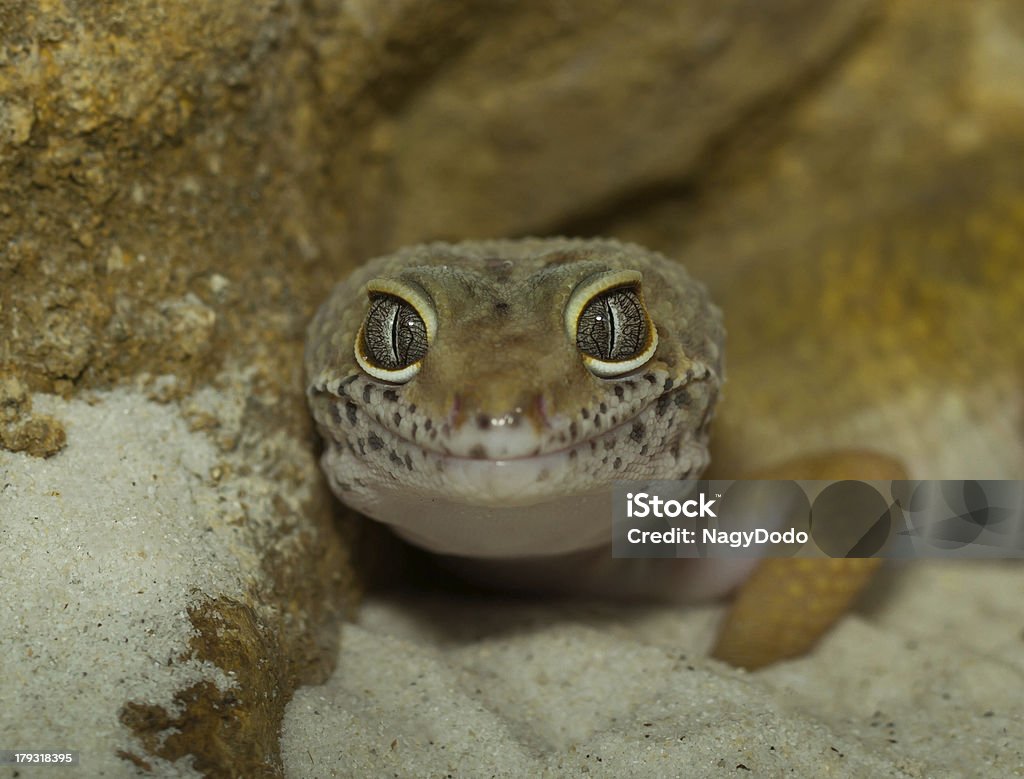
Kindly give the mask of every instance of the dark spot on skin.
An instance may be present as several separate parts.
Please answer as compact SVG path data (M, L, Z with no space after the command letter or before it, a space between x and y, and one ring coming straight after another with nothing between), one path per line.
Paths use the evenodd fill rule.
M584 420L589 419L590 415L590 411L586 408L582 408L580 412L581 416Z
M416 437L418 430L418 423L414 422L413 423L411 429L411 435L414 439Z
M622 462L621 458L617 457L613 462L613 468L617 470L621 467Z
M673 387L674 383L673 379L670 377L665 380L664 387L664 391L667 392Z
M642 456L646 456L648 453L648 446L649 445L645 444L641 447L640 454Z
M364 403L370 403L372 395L372 389L371 385L367 384L363 387L363 399Z
M432 420L428 418L428 419L425 420L424 425L424 429L428 431L431 431L433 424L432 425Z
M509 304L505 302L496 302L494 306L495 313L499 315L506 315L509 309Z
M469 455L471 458L478 459L486 459L487 455L485 448L481 445L476 445L470 450Z
M668 395L661 395L656 402L656 413L659 417L664 415L672 401L672 398Z
M613 449L616 443L614 438L608 438L603 441L603 446L606 451Z
M578 455L577 450L575 449L571 449L568 453L568 458L571 460L575 460Z
M398 426L400 425L402 418L401 414L399 412L395 412L393 416L393 420L395 425Z
M346 404L346 415L348 420L350 424L355 425L357 420L357 406L353 402L349 401Z
M478 427L482 430L488 430L491 426L491 417L485 414L480 414L477 418L477 423Z
M359 452L361 456L365 456L366 452L365 447L365 443L364 439L360 438L359 437L358 442Z
M618 399L624 399L624 389L621 385L617 385L614 387L614 391Z
M347 377L340 383L339 388L344 388L348 386L359 378L359 374L354 374L348 377Z
M393 389L388 389L383 392L383 398L390 402L396 402L398 399L397 393Z
M410 404L408 409L410 414L411 413L415 413L417 408L416 404Z
M603 465L607 465L608 461L608 457L606 456L604 456L601 461L601 462Z
M599 407L601 413L607 413L608 409L608 408L606 404L607 403L601 402Z
M370 432L367 439L368 444L372 450L379 450L385 446L384 441L378 436L374 433Z
M575 440L578 435L578 428L577 424L574 419L570 424L569 430L569 434L571 439Z
M642 442L646 434L646 429L644 423L638 420L632 426L630 437L631 440L637 443Z
M594 418L594 423L595 427L600 428L601 426L601 420L600 415L595 415Z
M617 424L618 420L618 419L617 415L612 415L610 419L611 423L613 426Z
M402 466L404 463L402 459L394 450L389 452L389 458L392 463L398 466Z
M681 389L675 393L674 392L673 401L677 408L684 407L689 407L692 401L692 399L689 393L686 389Z
M647 381L652 384L656 384L656 378L651 374L645 374L643 378Z
M597 446L597 445L596 441L590 439L589 444L591 452L596 452Z
M559 443L566 443L568 439L567 440L567 436L565 432L560 432L558 436L558 439Z
M405 465L409 471L413 471L413 466L411 458L409 454L407 453L404 458Z

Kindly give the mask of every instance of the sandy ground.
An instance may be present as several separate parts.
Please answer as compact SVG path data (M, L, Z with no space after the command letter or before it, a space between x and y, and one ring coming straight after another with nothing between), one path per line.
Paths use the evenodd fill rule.
M392 595L370 598L357 625L347 626L337 672L325 686L301 689L288 708L283 743L288 777L495 776L717 777L723 776L960 777L1024 777L1024 566L1019 563L953 563L937 561L910 564L883 575L860 607L808 657L750 674L706 658L721 607L643 609L567 603L549 604L436 596Z
M118 749L142 755L144 750L118 718L125 701L155 704L177 713L172 693L207 678L223 688L234 683L217 667L192 660L180 661L193 631L185 609L199 600L196 591L242 595L244 584L232 559L230 530L215 532L207 520L218 511L218 492L210 487L209 471L218 463L218 452L203 434L192 433L176 407L149 402L142 393L121 390L96 396L91 403L36 395L34 410L55 415L66 423L69 444L59 455L45 460L0 450L0 738L0 749L77 750L82 763L76 768L21 768L22 777L39 774L97 776L134 775L132 767L116 755ZM199 776L181 761L176 765L153 759L156 775Z
M1024 776L1024 563L954 563L924 562L889 570L859 609L806 658L753 674L736 671L705 656L723 607L645 608L407 593L372 596L355 624L345 626L337 671L325 686L302 688L289 706L282 741L287 777L676 776ZM0 769L0 776L135 776L137 770L116 753L142 750L117 716L126 699L173 708L173 692L203 678L225 688L235 682L212 665L179 660L192 632L185 611L202 593L238 593L244 587L238 531L229 520L243 489L251 502L258 485L210 478L223 456L172 405L157 404L129 389L70 402L39 396L35 410L62 418L69 434L66 450L47 460L0 451L0 748L76 749L82 757L80 769ZM189 764L154 761L151 776L195 776ZM229 413L213 395L201 401L223 418Z
M121 719L126 703L163 707L172 717L182 712L174 693L206 681L225 691L236 687L236 679L215 665L190 657L190 641L196 633L187 611L219 596L245 601L266 551L281 535L275 483L256 471L245 475L244 451L220 450L208 434L196 429L188 413L216 417L223 435L236 433L245 408L245 394L204 389L190 396L185 406L154 402L144 389L123 388L68 401L55 396L35 395L33 413L54 415L66 426L67 446L48 460L0 449L0 750L77 750L79 767L0 767L0 777L41 775L103 777L137 776L140 772L125 757L133 755L151 765L151 777L199 776L190 757L171 763L152 756Z

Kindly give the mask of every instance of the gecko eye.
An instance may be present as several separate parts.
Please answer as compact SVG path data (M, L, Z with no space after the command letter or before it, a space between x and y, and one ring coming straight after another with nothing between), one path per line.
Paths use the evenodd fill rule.
M405 383L415 376L433 338L437 326L432 309L424 295L406 285L387 280L378 280L369 284L367 288L370 302L369 309L356 337L355 356L360 367L374 378L393 383Z
M636 369L648 361L657 348L657 333L644 305L640 284L642 275L634 271L600 273L587 279L573 291L566 309L566 327L583 356L584 363L592 373L603 378L615 377Z

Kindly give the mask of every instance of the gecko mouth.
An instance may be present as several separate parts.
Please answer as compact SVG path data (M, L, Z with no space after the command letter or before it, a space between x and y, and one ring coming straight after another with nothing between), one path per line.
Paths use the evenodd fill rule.
M715 395L704 386L714 376L710 371L691 368L683 376L664 378L661 393L648 395L632 408L603 403L580 411L574 419L566 415L555 416L540 430L520 419L518 424L464 424L457 430L446 429L444 437L411 440L398 429L388 429L391 435L434 455L454 461L481 462L517 462L558 455L601 455L602 448L611 452L627 442L647 451L661 444L680 412L693 419L693 412L710 411L714 404ZM711 414L696 417L696 424L703 424ZM496 420L512 420L514 416L510 414Z
M565 414L553 415L541 429L512 413L497 416L478 415L479 424L473 424L473 417L456 428L450 420L427 429L398 424L401 418L397 414L394 426L388 416L375 416L377 424L386 435L406 446L414 447L427 454L454 462L517 462L558 455L598 453L601 447L611 449L622 434L627 433L623 440L643 445L651 437L652 428L641 421L647 418L654 419L656 428L666 429L679 408L691 405L691 393L695 385L701 385L711 376L707 371L700 373L690 369L678 383L666 378L662 393L645 397L640 405L624 408L601 403L590 410L582 409L574 419ZM707 395L698 388L698 395ZM672 412L663 420L666 412Z
M470 417L456 429L453 419L440 421L400 399L392 388L368 383L340 392L340 387L320 387L319 392L331 400L320 407L328 421L322 426L336 443L326 454L341 484L367 491L368 505L384 494L418 496L422 500L491 507L531 505L606 489L615 481L687 478L707 465L707 424L716 393L713 372L688 370L677 385L666 374L648 381L662 391L631 399L616 392L618 402L599 403L571 417L552 415L540 429L521 418L506 425L495 425L490 418ZM374 516L372 507L355 506Z
M421 443L386 430L401 461L411 450L410 469L421 467L436 477L421 485L421 495L428 499L441 498L475 506L502 507L529 506L563 498L605 491L617 480L673 478L706 465L706 449L698 439L686 439L680 452L680 440L665 441L664 424L657 422L672 403L672 392L657 397L614 425L594 435L545 450L542 439L531 430L532 444L528 451L514 456L493 454L503 448L491 439L464 454ZM679 464L681 471L666 471ZM485 434L477 434L477 439L484 439Z
M467 454L459 454L447 449L439 449L424 445L423 449L450 461L475 462L521 462L559 456L569 457L571 453L596 452L600 450L606 441L613 442L621 432L632 427L642 416L656 405L654 402L641 407L630 416L605 429L575 441L568 438L568 425L563 425L563 432L552 434L556 441L561 434L566 440L549 449L544 448L545 441L540 436L534 435L529 436L529 443L533 444L531 450L517 441L502 440L507 434L504 430L482 435L478 443L470 447ZM490 454L490 452L513 452L517 450L521 452L517 454Z

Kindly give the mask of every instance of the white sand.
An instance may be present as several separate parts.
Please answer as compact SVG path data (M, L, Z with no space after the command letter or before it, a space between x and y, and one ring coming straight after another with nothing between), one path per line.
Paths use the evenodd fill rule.
M978 777L1024 776L1024 565L1017 563L976 564L928 562L887 573L869 595L867 607L844 621L811 656L750 675L705 658L722 607L683 609L534 604L485 600L458 602L450 597L382 596L369 600L359 624L346 627L338 670L324 687L301 689L289 706L284 729L284 754L288 777L481 776L703 777L707 776Z
M66 423L67 447L47 460L0 451L0 749L73 750L80 752L80 768L21 768L21 775L134 776L135 768L115 753L124 749L152 763L155 776L197 776L188 759L172 764L150 757L117 717L128 701L159 705L176 714L172 694L205 679L224 689L235 682L213 664L180 659L194 630L185 611L206 596L242 597L251 580L253 539L260 516L260 496L250 480L214 477L226 459L205 434L191 431L178 406L150 402L143 392L125 389L96 395L92 403L40 395L34 399L34 411L55 416ZM214 411L228 429L239 420L225 397L208 390L195 398L196 410ZM247 527L233 520L245 513L250 520ZM243 509L240 499L244 491L248 505Z

